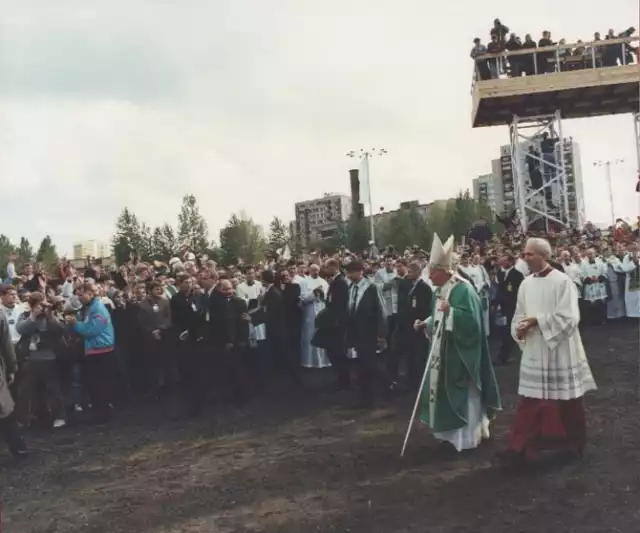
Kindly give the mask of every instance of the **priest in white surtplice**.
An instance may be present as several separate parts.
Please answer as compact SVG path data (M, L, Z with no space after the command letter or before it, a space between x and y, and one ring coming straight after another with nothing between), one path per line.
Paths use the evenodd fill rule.
M606 304L608 296L607 288L608 280L608 265L596 253L594 249L588 249L586 259L581 262L580 266L582 275L583 289L583 297L585 305L585 312L587 316L583 317L584 321L594 324L603 324L606 320Z
M315 319L319 312L325 308L325 299L327 296L329 288L328 282L319 276L320 267L313 263L309 268L309 276L307 276L301 286L302 323L301 340L301 366L308 368L322 368L331 366L324 349L313 346L311 342L315 332Z
M638 247L635 243L628 247L629 252L624 258L622 262L622 270L626 273L625 288L625 304L627 317L636 318L640 317L640 265Z
M567 456L581 455L586 444L586 432L585 413L582 398L585 393L596 388L583 346L578 328L580 317L576 287L567 275L551 267L548 262L552 251L549 242L543 239L529 239L525 249L525 258L533 274L525 279L519 289L516 309L512 325L512 333L522 350L518 393L520 398L509 439L509 449L501 454L502 458L510 462L537 459L542 452L551 451Z

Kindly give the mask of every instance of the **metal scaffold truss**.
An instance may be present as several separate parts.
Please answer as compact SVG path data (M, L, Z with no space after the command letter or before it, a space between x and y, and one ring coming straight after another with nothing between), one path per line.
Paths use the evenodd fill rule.
M515 203L519 212L519 217L523 230L533 228L548 231L552 228L557 230L568 227L574 223L575 214L570 211L569 190L567 176L566 153L569 147L563 138L560 112L556 111L553 115L543 115L528 117L514 116L510 129L510 139Z

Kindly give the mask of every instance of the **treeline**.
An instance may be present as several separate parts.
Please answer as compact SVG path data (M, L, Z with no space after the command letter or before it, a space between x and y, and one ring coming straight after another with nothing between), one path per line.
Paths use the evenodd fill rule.
M266 231L250 217L243 213L233 214L219 233L217 241L210 238L207 224L199 209L195 195L185 195L182 200L175 227L170 222L154 228L138 218L134 212L125 207L119 215L111 242L117 264L123 264L135 256L144 261L158 260L164 262L177 255L183 245L199 257L206 256L222 264L254 263L263 259L266 255L282 257L287 252L295 257L304 252L300 243L281 219L274 217ZM401 253L405 248L416 245L425 250L429 249L434 232L444 236L454 234L458 243L477 218L484 217L495 230L494 218L488 206L475 201L466 190L453 199L435 203L424 217L416 208L400 210L382 219L376 227L376 241L380 248L392 245ZM13 244L7 236L0 234L0 267L3 274L10 252L17 254L17 267L36 260L47 268L53 268L58 260L56 249L49 236L45 236L35 254L28 238L22 237L19 244ZM311 244L310 249L330 253L344 247L356 253L369 248L369 221L352 218L342 224L332 238Z

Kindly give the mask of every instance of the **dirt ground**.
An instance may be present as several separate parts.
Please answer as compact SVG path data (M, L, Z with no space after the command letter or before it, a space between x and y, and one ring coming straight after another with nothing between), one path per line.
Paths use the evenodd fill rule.
M517 364L497 369L505 407L493 426L494 440L452 462L434 458L435 442L424 428L416 430L403 461L399 454L413 398L404 397L366 414L347 409L351 396L320 391L317 374L309 377L310 387L295 396L277 391L243 409L219 408L194 421L168 420L169 407L163 404L136 405L123 411L110 428L65 429L54 435L29 434L33 457L16 467L0 449L0 482L4 499L6 533L75 533L86 532L221 533L244 532L285 533L335 532L366 533L450 533L457 532L603 533L640 531L640 435L638 387L639 333L637 322L596 327L584 333L585 344L600 391L587 396L590 444L584 460L563 466L553 465L522 475L493 466L493 454L501 447L514 412Z

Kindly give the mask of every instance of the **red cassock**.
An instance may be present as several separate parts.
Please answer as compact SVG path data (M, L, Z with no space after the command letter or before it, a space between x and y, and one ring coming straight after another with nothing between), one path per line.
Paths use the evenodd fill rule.
M509 436L509 445L512 450L523 455L528 459L535 459L544 451L571 452L582 454L584 448L586 444L586 424L584 407L582 398L567 400L549 400L521 397L517 407L515 420Z

